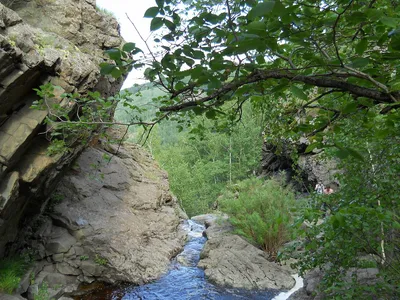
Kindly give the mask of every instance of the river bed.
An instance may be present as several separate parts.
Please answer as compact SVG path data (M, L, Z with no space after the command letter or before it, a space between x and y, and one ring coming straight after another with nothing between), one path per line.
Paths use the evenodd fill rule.
M182 252L172 262L167 273L155 282L139 286L132 286L96 293L81 299L88 299L92 300L103 299L118 299L131 300L135 299L148 300L164 300L169 299L173 300L202 299L231 300L240 299L269 300L286 300L295 289L288 292L283 292L276 290L248 291L250 290L219 287L208 282L202 269L197 267L200 257L200 253L204 246L206 239L202 234L205 229L204 226L189 220L187 224L188 236L188 240ZM296 280L296 290L302 286L302 280L294 276Z

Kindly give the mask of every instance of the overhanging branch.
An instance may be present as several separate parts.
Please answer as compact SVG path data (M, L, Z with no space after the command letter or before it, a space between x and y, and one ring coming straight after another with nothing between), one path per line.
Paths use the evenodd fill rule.
M209 95L195 100L182 103L175 105L160 108L161 111L179 111L183 109L201 105L209 101L222 96L230 92L235 91L242 86L249 84L265 81L269 79L287 79L293 82L303 83L318 87L330 88L358 97L365 97L374 100L374 104L385 103L393 103L400 102L400 91L389 93L383 92L378 90L357 85L339 79L335 79L335 74L331 78L327 77L321 77L317 75L309 76L296 74L289 71L281 70L256 70L246 77L226 84Z

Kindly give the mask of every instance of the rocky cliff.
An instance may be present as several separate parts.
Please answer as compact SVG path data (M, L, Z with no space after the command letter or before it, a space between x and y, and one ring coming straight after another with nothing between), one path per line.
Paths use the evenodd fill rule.
M42 284L47 284L51 298L76 294L79 285L83 283L89 284L98 281L113 284L120 282L128 282L134 284L141 284L154 280L166 271L171 258L181 250L186 234L181 227L181 212L176 201L169 192L168 178L165 172L161 170L149 155L137 146L126 144L121 147L100 143L83 151L70 170L66 172L52 195L46 212L25 229L19 240L20 247L33 249L37 260L34 267L28 272L29 276L22 281L18 293L28 292L28 297L32 298ZM34 282L29 281L33 276Z
M116 81L100 76L98 64L104 60L103 51L110 47L118 47L122 42L119 32L119 25L114 19L97 12L94 0L43 0L25 1L2 0L0 6L0 238L0 257L4 255L8 247L16 238L18 230L29 217L38 213L65 169L86 146L76 143L69 152L50 157L45 154L49 144L45 134L46 128L44 124L47 111L30 109L31 104L38 98L32 89L49 82L61 87L60 92L77 92L81 94L97 89L105 96L112 94L119 90L123 81ZM58 97L53 101L62 101Z

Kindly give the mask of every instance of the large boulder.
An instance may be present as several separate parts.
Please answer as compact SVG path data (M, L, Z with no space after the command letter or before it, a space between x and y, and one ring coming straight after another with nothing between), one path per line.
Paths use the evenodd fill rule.
M121 147L106 145L86 149L74 163L73 168L67 172L52 195L46 215L40 219L40 224L33 225L27 231L33 232L26 239L27 244L36 249L43 249L35 271L35 284L39 285L45 281L50 288L62 286L64 291L57 291L58 295L71 294L80 283L91 283L95 280L113 284L119 282L129 282L135 284L142 284L154 280L167 270L171 258L177 255L182 248L186 237L186 232L181 225L180 209L175 198L170 194L167 175L145 151L138 146L126 144Z
M212 282L218 285L237 288L254 289L273 289L284 290L292 288L296 282L288 271L273 262L268 261L265 253L248 242L241 237L232 233L233 228L227 221L226 216L210 215L204 215L195 219L195 221L203 221L207 228L205 232L208 239L204 248L201 254L201 258L198 266L204 269L206 277Z

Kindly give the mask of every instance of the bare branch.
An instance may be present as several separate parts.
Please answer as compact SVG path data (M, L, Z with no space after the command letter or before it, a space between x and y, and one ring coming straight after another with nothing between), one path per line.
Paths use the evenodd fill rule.
M311 100L302 106L304 108L309 107L309 105L317 101L327 95L330 94L337 92L340 92L340 90L330 90L321 94L315 98Z
M153 59L153 61L157 61L157 60L154 54L150 48L148 44L147 39L144 39L137 28L134 23L130 18L128 14L126 12L126 15L128 19L132 25L142 41L145 43L146 47L148 50ZM167 91L168 89L163 82L161 76L159 72L158 71L158 76L161 87L162 85Z
M294 69L296 69L296 67L290 58L287 57L278 53L275 53L275 55L284 60L288 62L290 66Z

